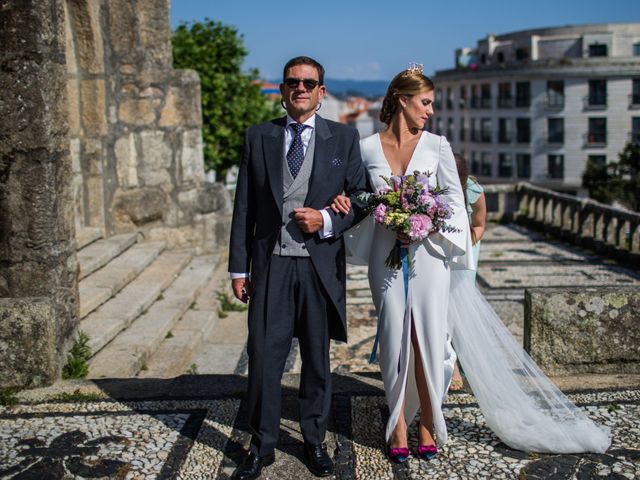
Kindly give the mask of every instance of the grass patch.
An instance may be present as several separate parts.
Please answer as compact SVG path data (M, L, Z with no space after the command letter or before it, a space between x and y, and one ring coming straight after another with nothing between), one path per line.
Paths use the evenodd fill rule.
M148 370L148 366L146 362L147 361L143 361L140 368L141 371L146 371Z
M198 369L198 365L194 363L192 363L185 373L189 375L197 375L199 374Z
M13 406L18 403L17 393L20 391L18 388L11 387L5 388L0 389L0 405L7 407Z
M67 362L63 368L62 375L63 379L75 379L84 378L88 375L89 366L88 361L91 355L91 348L88 346L89 338L83 331L79 331L77 336L67 356Z
M220 309L218 309L218 317L221 318L227 318L228 316L229 315Z
M614 402L607 407L608 412L611 413L621 410L622 408L620 405Z
M248 305L239 303L234 301L226 292L221 291L217 291L216 296L219 302L220 306L220 310L224 312L243 312L248 309Z
M170 331L166 334L165 338L168 339L173 338L174 336L172 332Z

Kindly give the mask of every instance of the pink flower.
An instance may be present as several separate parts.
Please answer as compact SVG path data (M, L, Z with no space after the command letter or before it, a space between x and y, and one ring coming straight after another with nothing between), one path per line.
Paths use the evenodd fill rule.
M414 214L409 219L410 225L410 229L408 233L409 237L413 240L422 240L427 237L433 228L433 224L431 219L429 216L421 214Z
M386 215L387 207L383 204L381 203L375 208L373 212L373 216L375 221L380 224L384 224L384 222Z

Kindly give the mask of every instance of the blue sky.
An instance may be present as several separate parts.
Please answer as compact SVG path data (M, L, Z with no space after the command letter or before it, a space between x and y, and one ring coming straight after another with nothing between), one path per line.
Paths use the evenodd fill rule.
M328 77L340 79L373 80L388 80L411 61L425 64L425 73L453 67L455 48L473 46L488 33L500 34L525 29L574 24L624 22L640 22L640 0L595 0L575 1L551 0L523 1L519 0L441 1L370 0L366 1L336 0L315 1L197 0L172 0L171 25L173 29L183 21L198 21L207 17L237 27L249 51L245 66L259 69L263 78L280 78L282 65L291 57L304 54L314 57L324 65Z

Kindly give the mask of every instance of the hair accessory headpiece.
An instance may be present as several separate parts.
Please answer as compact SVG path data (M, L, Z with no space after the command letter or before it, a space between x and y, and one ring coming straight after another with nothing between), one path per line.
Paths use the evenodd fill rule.
M423 70L424 70L423 64L421 64L414 62L410 62L408 65L407 72L406 70L407 75L423 74Z

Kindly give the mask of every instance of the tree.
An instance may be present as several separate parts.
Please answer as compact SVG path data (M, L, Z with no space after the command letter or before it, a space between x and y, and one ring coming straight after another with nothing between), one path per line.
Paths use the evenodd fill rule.
M258 71L254 69L245 74L240 67L247 54L242 38L235 28L206 18L204 22L183 23L174 31L172 36L174 67L180 69L195 69L200 76L203 125L204 157L207 169L212 169L223 176L230 167L239 163L246 127L278 116L279 107L263 95L258 80Z
M588 162L583 178L583 186L588 189L590 197L604 203L610 203L616 199L628 208L640 212L640 143L628 142L618 156L620 161L611 163L605 166L601 166Z

